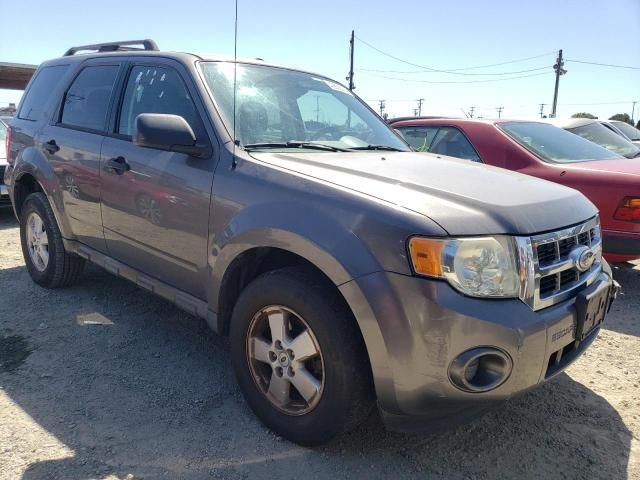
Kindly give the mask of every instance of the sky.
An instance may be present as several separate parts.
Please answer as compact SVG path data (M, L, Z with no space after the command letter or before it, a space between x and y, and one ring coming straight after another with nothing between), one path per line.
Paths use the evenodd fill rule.
M621 112L632 113L632 101L640 101L640 0L448 0L415 0L350 2L329 0L311 2L287 0L268 1L238 0L238 58L262 58L267 62L296 67L320 73L344 83L349 67L349 36L355 30L355 92L378 111L379 100L384 100L388 116L413 115L419 98L423 98L422 115L464 116L473 106L475 116L497 117L497 108L503 106L502 117L533 118L539 115L541 103L545 113L550 113L555 78L552 68L559 48L563 49L567 74L560 78L557 117L565 117L583 110L604 118ZM61 55L70 46L116 40L154 38L162 50L204 52L230 56L234 54L234 1L181 0L177 2L138 0L113 0L101 2L62 0L0 0L3 39L0 43L0 61L35 64ZM0 107L19 100L21 92L0 90ZM636 68L613 68L579 63L570 60L628 66ZM635 109L636 121L640 116L640 102Z

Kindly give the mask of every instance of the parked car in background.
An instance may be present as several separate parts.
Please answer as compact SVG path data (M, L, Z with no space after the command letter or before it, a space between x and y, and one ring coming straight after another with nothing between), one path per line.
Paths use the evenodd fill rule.
M502 169L416 153L367 106L342 85L323 76L257 62L232 62L195 54L160 52L151 40L77 47L39 67L27 88L11 128L7 185L19 223L26 269L37 284L51 288L67 286L77 280L87 259L207 320L214 330L229 337L229 355L243 395L258 417L280 435L307 446L322 443L367 417L376 406L389 428L416 432L461 423L554 377L585 351L596 337L616 291L609 266L602 257L600 224L595 206L576 190Z
M627 139L640 148L640 130L633 126L623 121L613 120L601 121L604 126L611 129L611 130Z
M7 163L7 147L6 138L8 130L8 124L11 117L6 117L2 116L0 119L0 206L10 204L10 201L7 188L4 182L4 175Z
M640 147L636 146L624 136L603 125L603 121L595 119L581 118L572 118L570 119L552 119L546 120L550 123L582 137L620 155L630 158L640 157Z
M532 121L458 119L427 119L423 120L407 120L393 123L392 127L399 131L415 150L447 155L501 167L539 177L575 188L587 196L599 209L603 232L605 257L614 262L623 262L640 257L640 158L627 158L548 123ZM596 122L597 130L603 129L615 137L620 138ZM496 195L502 195L497 185Z

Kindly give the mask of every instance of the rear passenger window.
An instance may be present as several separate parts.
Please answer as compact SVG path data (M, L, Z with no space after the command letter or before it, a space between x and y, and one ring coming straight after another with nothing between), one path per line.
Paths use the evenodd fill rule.
M68 69L68 65L58 65L43 68L38 72L32 84L27 91L23 102L17 116L21 119L36 121L42 113L50 96Z
M118 133L132 137L136 116L143 113L161 113L178 115L184 118L197 135L200 130L200 124L194 104L184 83L177 72L170 68L142 66L137 66L132 68L129 76L119 118Z
M76 78L67 92L65 97L61 115L61 123L66 126L99 131L103 131L105 127L108 109L113 90L120 66L103 65L85 67Z
M441 127L433 141L429 150L430 152L473 161L480 161L480 158L474 148L461 131L453 127Z
M438 127L399 127L398 129L409 145L415 150L421 152L427 152L437 132Z

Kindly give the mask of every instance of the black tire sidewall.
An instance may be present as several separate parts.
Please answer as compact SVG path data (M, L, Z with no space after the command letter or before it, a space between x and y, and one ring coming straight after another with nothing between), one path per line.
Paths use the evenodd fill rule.
M311 446L324 443L339 433L344 427L353 403L360 392L358 378L367 375L358 369L364 364L359 356L364 354L360 347L358 333L354 334L352 320L341 304L335 301L335 294L322 282L311 285L304 277L293 274L291 268L263 275L252 282L242 293L234 309L230 331L231 353L233 365L241 389L247 401L256 414L267 426L280 435L299 444ZM275 408L259 389L251 376L247 361L246 340L250 323L256 312L269 305L282 305L292 310L302 317L312 330L319 344L324 362L324 389L318 405L307 414L296 416L288 415Z

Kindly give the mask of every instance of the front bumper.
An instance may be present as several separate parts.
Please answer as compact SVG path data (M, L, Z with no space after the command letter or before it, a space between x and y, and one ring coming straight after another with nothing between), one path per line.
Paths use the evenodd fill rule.
M369 305L379 328L384 348L368 347L380 411L389 429L405 431L435 431L465 422L512 397L535 387L561 372L591 344L597 335L597 328L578 345L574 338L577 317L574 298L536 312L518 299L493 300L465 297L444 282L385 272L379 272L354 280ZM449 365L459 355L471 348L496 347L510 356L514 366L507 380L495 389L482 393L470 393L458 389L449 378ZM360 316L369 310L359 307L354 310L366 340L372 337L371 324ZM604 261L604 270L593 284L613 285L610 268ZM355 286L340 287L348 300ZM565 352L559 362L557 354L559 350Z

